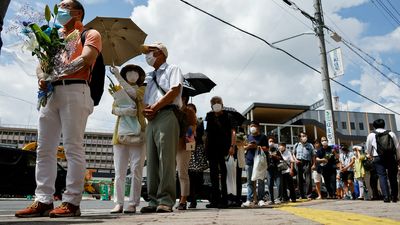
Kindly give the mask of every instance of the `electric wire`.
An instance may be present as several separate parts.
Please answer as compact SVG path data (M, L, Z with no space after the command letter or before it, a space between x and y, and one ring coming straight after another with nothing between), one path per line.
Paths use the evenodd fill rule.
M384 11L383 13L383 10L379 7L378 6L374 1L375 0L371 0L371 1L373 4L384 17L390 24L393 24L391 25L395 28L397 27L396 24L394 24L392 20L390 20L386 15Z
M184 0L178 0L185 4L211 17L223 23L240 31L261 41L265 43L270 47L279 51L283 52L293 59L304 65L314 71L320 74L321 74L321 72L315 68L296 57L284 50L269 43L269 42L262 38L256 35L242 29L216 16ZM377 101L373 100L366 96L335 80L332 78L328 78L332 81L337 84L354 93L355 94L360 96L385 109L395 114L400 115L400 113L397 112L377 102ZM286 2L290 2L291 1L285 0L284 0L286 4Z
M396 23L400 25L400 22L394 14L393 16L393 14L386 6L383 2L380 1L382 0L376 0L377 2L384 10Z
M387 1L393 10L395 13L396 11L396 14L400 16L400 14L398 10L396 9L394 5L391 5L393 4L389 1L391 0L389 0Z

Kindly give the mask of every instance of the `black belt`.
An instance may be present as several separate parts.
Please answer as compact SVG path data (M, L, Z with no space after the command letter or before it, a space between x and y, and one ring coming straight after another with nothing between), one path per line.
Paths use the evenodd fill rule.
M78 84L87 84L87 81L85 80L72 80L65 79L61 80L58 80L51 83L54 86L63 85Z

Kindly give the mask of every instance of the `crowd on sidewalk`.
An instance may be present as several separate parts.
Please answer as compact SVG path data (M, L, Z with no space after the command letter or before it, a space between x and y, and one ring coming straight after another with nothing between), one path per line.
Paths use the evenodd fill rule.
M110 213L135 213L140 201L142 174L145 158L147 162L147 187L150 203L140 209L140 213L164 213L196 207L196 203L200 196L204 171L209 169L211 183L208 208L246 207L272 205L300 199L381 199L385 202L398 202L398 185L397 176L400 157L400 145L394 133L384 130L385 122L380 119L373 122L375 131L368 136L365 146L329 146L327 138L323 137L311 144L305 132L301 132L292 150L287 143L278 143L275 136L268 137L262 133L259 122L253 120L248 127L230 110L225 109L222 97L215 96L210 99L210 110L205 117L207 124L205 128L202 119L196 117L196 106L189 103L189 95L183 88L183 74L178 66L167 63L168 51L164 44L158 42L141 46L146 61L154 70L146 74L142 68L132 64L125 66L120 70L112 65L111 71L119 82L119 86L112 86L110 92L115 99L110 111L117 117L113 135L114 165L115 169L114 196L115 206ZM101 49L101 36L95 29L86 31L86 43L77 42L73 56L65 61L69 68L58 81L53 82L54 93L46 105L40 108L37 155L35 200L30 206L15 213L16 217L72 217L81 215L80 209L85 171L85 155L83 140L87 118L93 112L93 103L88 85L92 68ZM66 35L75 30L83 31L84 8L77 0L63 0L59 5L57 20L64 26L63 31ZM55 208L53 204L54 185L56 177L56 149L62 132L68 166L65 192L62 197L62 204ZM124 203L125 183L128 166L132 174L129 202ZM241 202L242 170L246 171L247 194L246 201ZM46 89L48 84L40 76L38 71L40 89ZM176 171L179 178L180 196L176 196Z

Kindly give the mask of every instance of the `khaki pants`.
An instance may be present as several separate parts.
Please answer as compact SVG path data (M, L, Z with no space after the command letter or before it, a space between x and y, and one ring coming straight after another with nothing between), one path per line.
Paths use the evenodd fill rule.
M147 177L148 191L150 199L149 206L166 205L171 207L175 204L176 198L175 167L176 152L178 148L179 138L179 127L178 122L172 109L166 109L160 111L153 120L149 121L146 131L147 157Z
M189 162L191 158L191 151L187 151L185 146L182 142L176 154L176 167L178 172L179 180L180 184L181 196L189 196L190 194L190 183L189 176L188 172Z

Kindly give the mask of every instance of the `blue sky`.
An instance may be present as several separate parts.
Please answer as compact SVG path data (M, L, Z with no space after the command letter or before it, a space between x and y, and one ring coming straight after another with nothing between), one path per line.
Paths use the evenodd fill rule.
M263 43L233 29L189 7L178 0L86 0L82 0L86 10L85 24L97 16L122 17L129 17L148 34L146 42L161 41L167 45L170 55L167 61L181 67L183 73L194 72L203 72L218 84L210 93L197 96L191 100L198 108L198 116L203 116L210 110L209 99L215 95L221 96L226 106L234 107L239 111L243 111L254 102L309 105L322 98L320 76L282 53L273 50ZM395 71L400 71L399 45L400 29L388 21L371 1L363 0L322 0L326 24L346 39ZM251 1L231 0L190 0L190 2L246 30L254 33L271 42L311 30L311 22L279 0L255 0ZM35 63L16 47L20 40L6 31L2 32L5 47L0 58L0 105L0 123L5 124L36 125L37 113L33 104L36 100L36 83L32 67ZM327 50L342 47L346 75L336 78L340 82L400 113L400 88L389 82L342 44L334 42L327 33ZM320 65L318 42L314 36L309 35L276 44L318 69ZM340 87L331 83L332 91L340 97L340 110L380 112L389 112ZM111 98L106 92L100 105L91 116L88 125L89 130L112 130L115 119L110 113ZM51 6L60 1L44 1L13 0L6 16L5 26L14 19L21 4L29 3L35 7L46 4ZM292 0L301 8L313 15L313 0ZM142 55L127 62L141 65L147 72L152 70L145 64ZM377 65L383 71L400 85L399 76ZM391 2L400 12L400 1ZM18 61L15 55L20 56L22 60ZM400 119L396 115L398 127Z

